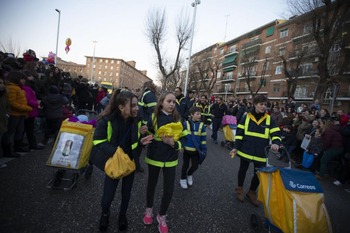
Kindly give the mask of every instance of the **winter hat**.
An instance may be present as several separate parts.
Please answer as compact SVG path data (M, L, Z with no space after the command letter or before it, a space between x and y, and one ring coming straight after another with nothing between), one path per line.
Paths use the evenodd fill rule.
M36 59L36 53L32 50L31 49L27 50L24 54L23 52L23 59L27 62L34 61L38 61L37 57Z
M78 115L77 117L80 123L81 122L88 122L88 117L85 115Z
M56 86L52 85L51 87L50 85L49 92L49 93L54 94L58 94L59 92L58 88Z

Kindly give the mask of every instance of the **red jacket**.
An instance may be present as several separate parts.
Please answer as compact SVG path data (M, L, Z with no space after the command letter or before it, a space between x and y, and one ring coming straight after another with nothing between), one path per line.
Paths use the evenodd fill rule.
M333 148L337 148L339 149L343 148L343 137L340 132L339 126L335 125L333 125L325 131L322 135L322 137L323 149L326 150Z
M103 90L99 90L98 94L96 98L96 103L100 103L101 100L106 96L106 92Z

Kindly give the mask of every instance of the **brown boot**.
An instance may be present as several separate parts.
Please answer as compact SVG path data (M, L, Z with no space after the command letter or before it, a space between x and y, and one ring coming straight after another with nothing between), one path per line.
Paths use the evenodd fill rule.
M237 199L241 202L244 202L244 198L243 187L238 187L234 190L236 191L236 195Z
M246 196L250 202L250 203L256 207L259 207L259 203L260 204L256 197L255 191L249 190L249 191L246 195Z

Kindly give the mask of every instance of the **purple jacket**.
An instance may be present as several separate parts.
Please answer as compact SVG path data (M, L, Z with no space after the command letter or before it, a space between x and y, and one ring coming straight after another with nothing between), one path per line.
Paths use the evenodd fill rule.
M36 97L36 93L30 88L32 87L27 86L23 86L23 90L25 91L27 101L27 105L29 105L33 109L32 111L28 113L28 117L32 117L33 118L38 116L38 102Z

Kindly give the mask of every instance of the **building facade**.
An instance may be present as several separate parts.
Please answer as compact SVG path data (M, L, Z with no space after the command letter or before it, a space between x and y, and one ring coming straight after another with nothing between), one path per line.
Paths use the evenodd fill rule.
M206 79L200 79L204 82L214 82L211 92L197 86L207 86L204 84L198 85L198 78L192 78L190 84L191 88L206 94L225 97L230 96L241 98L252 99L253 94L267 94L270 100L282 102L292 95L299 102L312 102L320 79L319 59L321 55L319 48L312 34L312 20L310 15L306 14L286 20L275 20L236 38L224 43L217 43L195 54L191 58L190 72L194 77L203 74ZM342 109L350 112L350 68L348 64L342 67L343 71L338 79L331 76L338 74L339 66L346 57L340 53L341 49L339 43L334 43L329 53L328 66L330 70L330 75L335 82L328 87L324 97L323 107L328 108L331 104L333 109ZM215 72L198 64L200 60L212 64L217 64L218 70ZM343 26L342 36L350 35L350 16ZM350 44L342 47L342 49L350 49Z
M147 71L141 71L136 68L136 61L129 61L127 62L121 59L101 57L96 57L86 56L86 65L81 65L74 63L70 62L66 62L61 60L58 61L58 67L65 72L75 73L73 74L81 75L89 80L94 83L109 82L116 88L122 87L130 90L137 94L141 93L143 84L148 81L153 80L147 77Z

